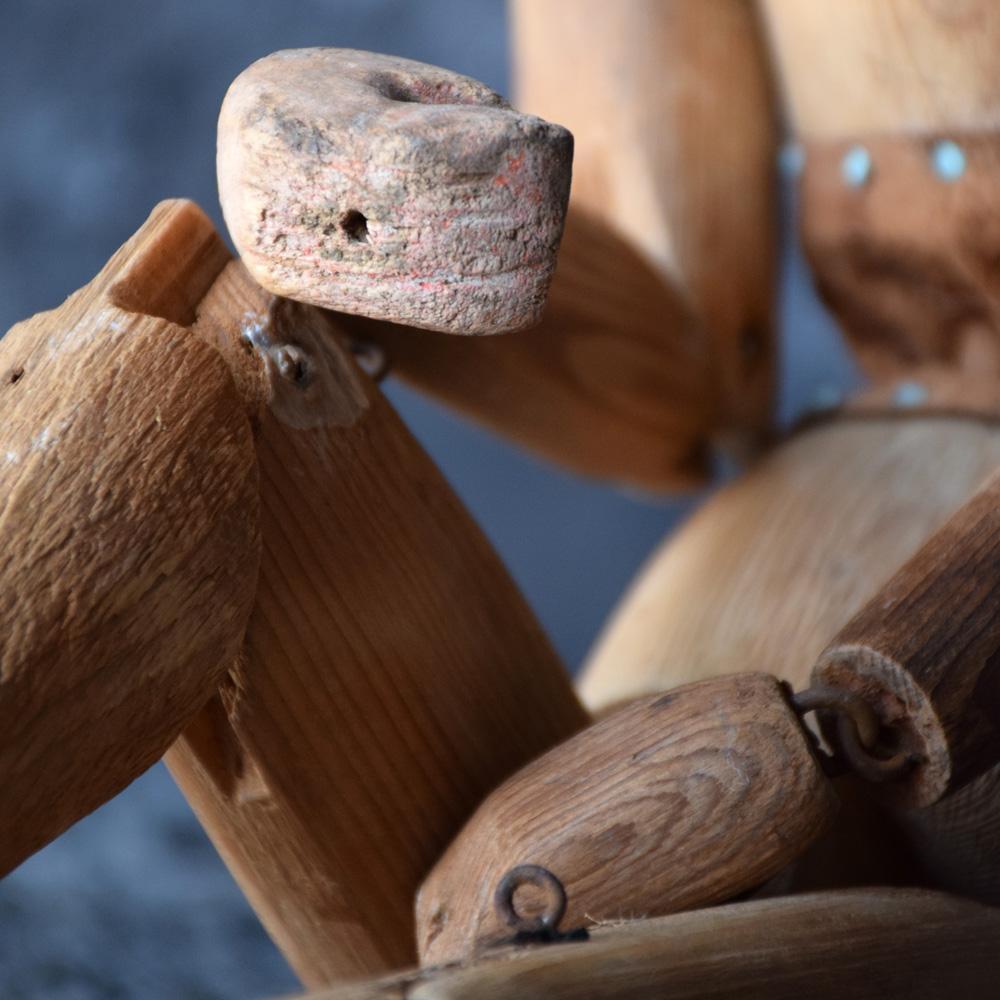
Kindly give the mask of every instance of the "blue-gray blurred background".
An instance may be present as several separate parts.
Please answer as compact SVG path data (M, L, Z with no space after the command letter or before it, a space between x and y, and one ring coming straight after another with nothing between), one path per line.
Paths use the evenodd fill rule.
M322 45L357 47L402 55L456 69L507 93L507 25L503 0L9 0L4 0L0 84L0 330L36 311L52 307L91 277L163 197L183 195L197 200L221 226L214 177L215 117L227 85L249 62L278 48ZM296 980L268 940L161 765L0 883L0 998L70 1000L97 998L257 998L295 991ZM552 469L389 381L387 392L498 547L571 669L577 666L612 605L653 546L691 510L698 498L646 500ZM781 308L783 339L780 414L785 422L816 396L849 384L855 376L835 333L816 305L794 248L783 261ZM793 208L785 200L784 225L791 232Z

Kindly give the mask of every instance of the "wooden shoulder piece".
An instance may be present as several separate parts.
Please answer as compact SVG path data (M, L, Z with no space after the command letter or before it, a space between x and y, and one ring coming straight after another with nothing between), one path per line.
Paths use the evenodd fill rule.
M250 426L223 358L184 328L194 320L197 303L230 257L208 219L189 201L162 203L93 281L58 308L16 325L0 342L0 754L0 873L5 872L120 790L156 760L207 700L239 649L255 589L259 556L257 467Z
M388 978L309 995L308 1000L500 1000L653 1000L664 996L676 1000L836 1000L939 1000L944 995L970 1000L991 1000L1000 970L1000 912L945 894L914 890L871 889L809 894L763 901L742 902L654 919L589 925L589 941L496 950L466 965L407 971Z

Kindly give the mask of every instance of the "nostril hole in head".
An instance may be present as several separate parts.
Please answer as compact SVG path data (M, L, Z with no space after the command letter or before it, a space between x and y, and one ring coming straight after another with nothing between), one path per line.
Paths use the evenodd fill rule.
M351 209L344 213L339 220L339 225L342 232L347 236L348 240L355 242L369 242L367 219L361 212Z

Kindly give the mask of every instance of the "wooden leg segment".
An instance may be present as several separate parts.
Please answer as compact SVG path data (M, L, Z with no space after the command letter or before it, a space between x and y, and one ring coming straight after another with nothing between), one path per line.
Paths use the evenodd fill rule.
M267 295L233 262L202 301L195 332L224 352L242 388L255 426L261 485L262 559L260 581L243 651L215 700L167 756L168 764L262 919L305 983L315 986L403 965L415 957L413 902L418 883L487 791L519 766L578 729L586 721L562 666L495 554L431 462L372 383L356 368L329 314Z

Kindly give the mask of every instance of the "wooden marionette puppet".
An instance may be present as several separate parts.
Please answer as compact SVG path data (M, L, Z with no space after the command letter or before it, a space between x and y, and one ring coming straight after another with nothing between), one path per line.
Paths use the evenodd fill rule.
M783 996L988 996L999 969L997 912L939 889L995 902L997 779L996 485L975 489L1000 458L993 420L991 293L981 243L952 252L967 221L932 230L906 213L930 199L989 224L989 185L962 187L989 154L988 72L958 93L1000 22L981 2L954 14L909 0L904 29L857 3L767 3L767 23L804 149L803 232L818 281L876 380L840 413L799 431L717 496L651 561L607 628L581 683L591 725L536 624L488 545L350 352L357 339L379 345L402 375L567 466L654 489L703 479L713 443L750 449L766 440L772 383L773 169L776 137L764 43L746 0L596 3L523 0L513 6L521 107L568 125L576 137L575 181L548 306L534 331L511 332L538 319L561 230L569 158L566 132L514 111L474 81L403 60L332 50L279 53L254 65L230 89L220 125L220 191L241 264L191 204L165 203L94 281L57 311L19 325L2 341L5 542L2 661L4 869L39 847L163 755L265 924L309 987L423 962L449 965L346 988L337 996ZM837 763L862 773L880 807L854 803L824 841L839 795L824 772ZM729 903L776 876L786 888L910 881L930 888L816 893ZM848 851L862 831L891 856L904 841L917 866L898 871L878 852L864 866ZM880 71L831 110L822 103L851 61ZM817 708L834 757L826 759L801 717ZM927 66L947 74L949 102L927 100ZM882 183L897 171L919 194L907 199ZM903 41L920 71L894 73ZM530 885L545 898L532 916Z

